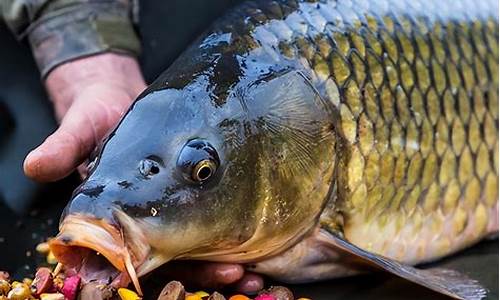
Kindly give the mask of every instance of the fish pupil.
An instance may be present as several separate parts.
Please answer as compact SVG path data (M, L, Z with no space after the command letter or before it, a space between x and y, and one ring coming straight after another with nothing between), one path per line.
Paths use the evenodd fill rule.
M211 176L212 172L211 168L208 166L202 166L198 171L197 177L201 180L205 180Z

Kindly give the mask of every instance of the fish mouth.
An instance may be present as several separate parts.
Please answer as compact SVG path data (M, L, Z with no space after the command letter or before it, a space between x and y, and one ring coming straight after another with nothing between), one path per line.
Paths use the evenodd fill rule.
M149 253L149 248L142 233L129 217L117 227L103 220L81 215L68 215L61 224L59 234L49 242L50 249L56 258L65 268L74 270L81 277L84 284L93 281L112 286L116 288L126 287L131 281L138 293L142 295L141 289L136 271L145 261Z

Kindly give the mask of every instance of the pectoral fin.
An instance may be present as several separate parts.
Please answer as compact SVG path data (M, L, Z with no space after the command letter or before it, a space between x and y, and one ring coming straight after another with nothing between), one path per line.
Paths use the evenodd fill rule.
M440 293L444 294L457 299L463 299L472 300L486 298L487 291L480 283L475 280L469 278L465 275L453 270L440 268L425 269L418 269L411 266L400 263L396 261L364 250L350 243L337 234L322 229L317 238L321 239L325 243L329 243L334 247L342 249L379 268Z

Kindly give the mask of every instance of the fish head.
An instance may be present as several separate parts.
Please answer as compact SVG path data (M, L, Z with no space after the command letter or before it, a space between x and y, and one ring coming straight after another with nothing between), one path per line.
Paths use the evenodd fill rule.
M95 261L98 255L114 268L114 282L121 286L126 278L133 280L172 259L191 259L236 262L251 262L276 253L294 244L316 224L326 200L330 195L335 163L335 142L330 105L321 98L306 76L297 71L286 70L255 78L244 78L227 90L227 97L223 103L216 101L205 75L200 75L183 88L167 87L147 90L135 103L103 144L91 165L89 176L76 190L61 219L59 235L50 242L51 249L61 263L96 275L96 267L84 266L85 262Z

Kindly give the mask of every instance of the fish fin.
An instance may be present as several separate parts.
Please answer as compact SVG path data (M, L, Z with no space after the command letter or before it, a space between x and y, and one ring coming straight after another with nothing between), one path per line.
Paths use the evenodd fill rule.
M250 271L265 275L281 282L292 284L305 283L351 276L367 272L366 266L362 265L360 269L359 259L347 252L332 246L330 243L326 243L318 239L318 233L321 234L319 230L315 230L312 234L305 237L298 243L284 252L245 266Z
M454 270L440 268L420 269L400 263L392 259L366 251L354 245L347 241L337 233L334 233L323 229L318 236L324 242L348 252L377 267L410 281L445 295L458 299L474 300L486 297L487 291L479 282L466 276Z
M318 150L328 148L333 151L333 147L325 147L325 145L333 145L335 141L332 128L332 110L328 102L323 99L306 75L299 71L287 69L258 79L236 93L236 97L242 107L244 119L251 134L263 136L262 143L266 143L267 148L265 161L276 167L276 173L285 178L294 178L304 173L309 173L316 168L312 166L325 164L325 160L319 159ZM328 157L334 157L333 153Z

